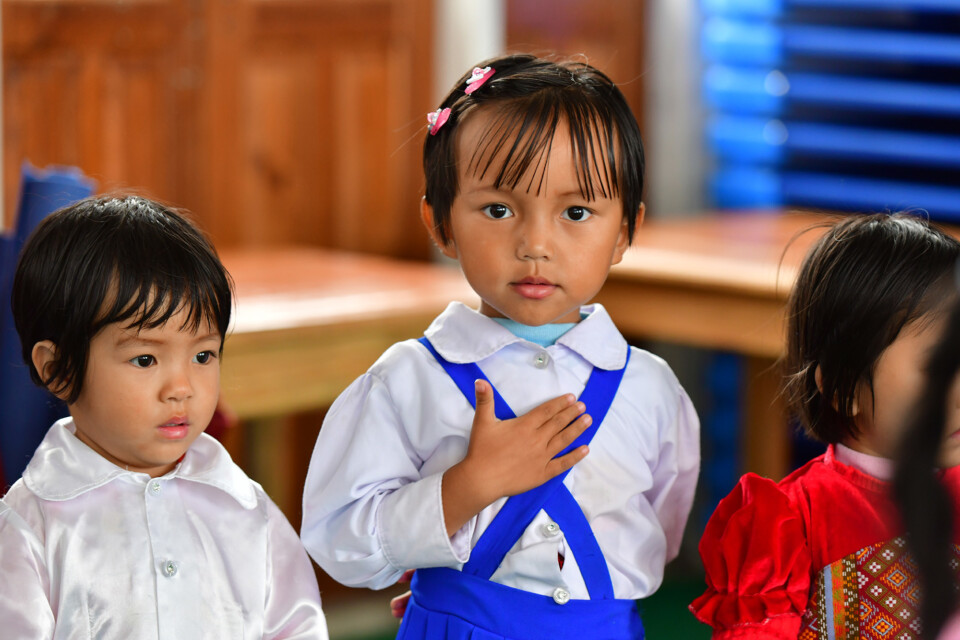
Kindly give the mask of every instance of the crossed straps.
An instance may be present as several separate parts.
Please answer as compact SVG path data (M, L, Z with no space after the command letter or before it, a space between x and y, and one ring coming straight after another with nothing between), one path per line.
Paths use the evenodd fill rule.
M545 510L561 528L575 554L580 571L592 600L615 599L611 579L604 558L583 511L563 482L569 469L535 488L509 498L480 538L471 553L470 559L463 568L463 572L486 579L490 578L540 510ZM579 400L584 403L593 419L592 424L572 443L556 456L562 456L580 446L590 443L604 419L616 394L631 354L627 349L627 361L622 369L610 371L594 367ZM475 379L489 380L476 363L451 363L441 356L427 338L419 339L448 374L475 409ZM513 419L516 415L491 383L493 389L495 414L499 420Z

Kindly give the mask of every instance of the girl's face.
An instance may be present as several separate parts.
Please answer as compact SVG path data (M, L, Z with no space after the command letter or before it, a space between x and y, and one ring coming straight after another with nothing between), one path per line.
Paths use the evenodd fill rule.
M116 323L108 325L91 340L87 369L79 399L68 407L75 423L77 437L102 456L119 466L155 477L169 472L210 422L217 403L219 391L219 352L221 341L220 333L207 322L202 322L197 332L181 328L187 319L187 312L181 309L162 326L138 330Z
M876 364L873 375L873 392L864 384L858 392L856 421L861 432L856 439L843 443L854 449L866 453L887 458L895 458L901 434L909 424L909 417L926 383L925 367L944 327L944 319L930 321L920 318L904 327L896 339L884 350ZM941 463L944 467L960 465L960 384L955 383L951 388L946 409L945 442Z
M480 312L491 317L506 317L523 324L536 326L552 323L578 322L580 306L590 301L602 287L611 266L619 262L628 245L627 224L620 199L599 196L588 202L581 194L567 123L560 121L548 155L545 175L543 165L532 167L515 188L493 186L499 158L494 156L491 169L481 176L469 164L492 115L481 111L465 122L459 134L459 191L450 208L449 243L442 244L433 225L432 211L425 202L421 213L426 227L444 255L458 260L466 279L481 298Z

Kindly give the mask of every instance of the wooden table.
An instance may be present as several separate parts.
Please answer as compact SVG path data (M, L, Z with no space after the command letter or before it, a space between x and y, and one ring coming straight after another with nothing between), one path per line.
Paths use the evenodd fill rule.
M790 450L786 411L778 396L780 377L776 364L784 349L785 305L804 255L815 240L820 237L830 216L779 212L759 212L666 221L649 221L639 228L633 245L612 272L597 301L604 303L624 335L734 352L746 356L747 385L744 391L743 468L779 480L789 469Z
M236 282L237 304L232 334L228 337L222 369L223 397L244 421L274 419L292 413L326 407L393 342L419 336L450 299L474 304L478 301L455 266L407 262L307 248L288 248L224 252L223 260ZM634 245L614 270L599 297L625 335L737 352L747 355L749 376L744 467L776 478L787 470L788 440L782 407L776 402L777 377L770 368L783 349L783 307L800 260L817 233L803 234L783 253L796 234L825 218L808 215L745 214L672 221L651 220L638 229ZM271 440L260 440L253 449L270 448Z
M223 252L222 259L235 281L236 307L231 332L226 341L222 373L222 393L232 410L244 419L274 418L302 411L328 407L350 382L367 370L385 349L399 340L420 336L435 316L453 299L476 305L478 300L455 265L428 264L312 248L285 247L281 248Z

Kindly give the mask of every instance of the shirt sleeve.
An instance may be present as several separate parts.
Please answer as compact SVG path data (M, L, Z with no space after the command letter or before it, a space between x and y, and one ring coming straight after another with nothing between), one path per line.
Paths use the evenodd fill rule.
M328 640L328 633L315 572L297 534L277 506L266 497L267 502L268 528L267 534L268 554L267 581L267 593L264 611L264 639L307 640Z
M684 531L692 506L700 469L699 420L691 401L684 390L677 383L676 410L672 416L671 422L662 433L659 456L653 472L653 489L647 493L663 529L667 544L666 562L678 556Z
M440 491L443 468L422 473L423 461L410 442L406 429L421 429L420 421L431 422L436 417L426 413L411 417L411 425L405 425L387 387L378 376L368 373L357 380L337 399L324 420L310 463L304 493L302 539L309 553L329 575L343 584L378 589L394 584L407 569L460 565L468 559L473 520L451 538L446 534ZM422 393L415 381L407 381L411 393Z
M773 481L748 473L729 496L721 501L706 527L699 547L706 574L707 590L689 606L699 620L714 628L714 639L754 638L763 639L796 638L809 597L811 560L800 517L792 510L788 498Z
M40 639L54 638L55 620L49 597L49 579L45 562L43 545L24 520L0 500L0 591L0 619L5 637Z

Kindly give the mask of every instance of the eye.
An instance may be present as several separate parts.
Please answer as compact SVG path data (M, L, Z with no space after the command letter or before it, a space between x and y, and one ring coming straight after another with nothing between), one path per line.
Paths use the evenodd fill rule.
M155 357L151 355L139 355L129 360L130 363L139 368L146 368L156 363Z
M586 208L577 206L566 209L562 214L562 218L576 222L584 221L591 217L594 214Z
M494 219L505 219L514 215L512 211L505 205L501 204L492 204L483 208L482 210L487 217Z
M196 354L193 359L194 363L202 364L206 364L212 361L216 356L213 351L207 350L208 351L203 351Z

